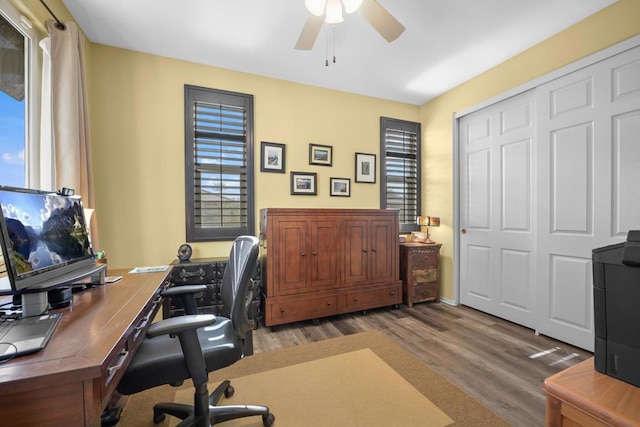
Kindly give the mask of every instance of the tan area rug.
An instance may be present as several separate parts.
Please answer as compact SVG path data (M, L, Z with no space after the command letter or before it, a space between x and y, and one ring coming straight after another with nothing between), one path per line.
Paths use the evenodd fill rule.
M292 426L322 427L338 425L345 426L371 426L375 425L413 427L442 427L452 424L452 420L435 405L392 369L368 348L352 352L233 379L235 395L224 402L230 404L265 404L275 414L278 426ZM262 427L261 416L228 421L225 426L241 426ZM191 403L194 394L188 389L176 393L175 401L179 403Z
M249 356L230 367L210 374L210 392L219 380L231 379L237 395L223 402L249 404L267 404L277 417L274 427L302 427L313 426L313 413L306 416L304 424L291 424L287 417L297 412L324 411L330 417L318 425L328 426L443 426L448 424L452 426L487 427L507 426L507 423L481 404L450 383L380 332L366 332ZM154 403L177 399L188 401L192 399L192 386L187 382L178 389L164 386L137 394L131 397L121 417L118 427L152 427L152 408ZM381 416L354 424L341 418L348 411L362 411L367 415L373 412ZM408 424L400 416L407 412L406 406L418 407L418 423ZM244 419L255 424L238 424L224 423L220 426L249 425L261 426L260 417ZM290 394L280 402L271 401L275 393ZM279 372L284 372L297 380L279 378ZM352 366L359 365L350 372L344 372L344 366ZM396 401L403 395L398 406L388 403ZM371 388L363 398L362 388ZM172 417L167 417L163 425L168 426ZM365 408L359 399L369 400ZM286 390L295 384L296 390Z

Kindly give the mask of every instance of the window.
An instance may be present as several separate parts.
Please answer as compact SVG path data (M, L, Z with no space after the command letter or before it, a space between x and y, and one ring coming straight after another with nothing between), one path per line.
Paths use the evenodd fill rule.
M40 51L37 46L38 40L37 35L28 20L24 17L6 0L0 0L0 184L25 187L30 186L37 188L40 184L40 162L52 161L51 157L41 160L39 150L39 130L40 124L37 120L40 110L40 88L41 80Z
M420 191L421 171L420 153L421 149L421 127L420 123L411 122L383 117L381 117L380 141L381 145L381 209L399 209L400 232L408 232L417 230L416 217L420 215L421 201Z
M253 170L253 96L249 95L185 85L185 122L186 200L186 227L187 241L207 241L232 240L241 235L254 235Z
M0 159L1 165L0 184L24 187L27 181L25 159L27 111L28 75L28 59L29 39L14 22L17 12L9 5L4 2L0 2L0 44L0 129L2 129L2 136L0 140Z

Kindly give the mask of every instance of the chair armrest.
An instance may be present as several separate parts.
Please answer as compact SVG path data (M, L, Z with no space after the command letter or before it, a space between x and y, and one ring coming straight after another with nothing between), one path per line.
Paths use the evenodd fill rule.
M211 314L205 314L201 315L187 315L166 319L153 324L148 329L146 335L149 338L153 338L161 335L172 334L178 334L187 330L195 330L215 323L216 317Z
M164 297L178 296L188 294L194 294L200 292L206 291L207 287L206 285L178 285L166 289L161 292L161 295Z

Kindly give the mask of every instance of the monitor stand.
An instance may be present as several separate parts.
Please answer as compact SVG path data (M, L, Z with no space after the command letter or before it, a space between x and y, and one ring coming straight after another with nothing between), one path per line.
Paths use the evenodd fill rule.
M30 293L25 293L21 295L22 299L22 316L25 317L39 316L47 312L50 308L48 297L48 290L43 290L42 292ZM106 268L106 264L102 265L98 265L88 274L84 277L90 277L91 283L96 284L105 284ZM76 281L79 277L75 277Z
M48 297L48 293L46 290L42 292L34 293L22 294L22 317L28 317L37 316L46 313L49 308Z

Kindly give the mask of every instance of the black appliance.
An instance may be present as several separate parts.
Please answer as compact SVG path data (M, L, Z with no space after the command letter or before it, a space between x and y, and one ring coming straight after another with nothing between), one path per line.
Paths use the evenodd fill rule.
M592 250L595 330L595 370L634 385L640 388L640 230L633 230L628 232L627 241Z

